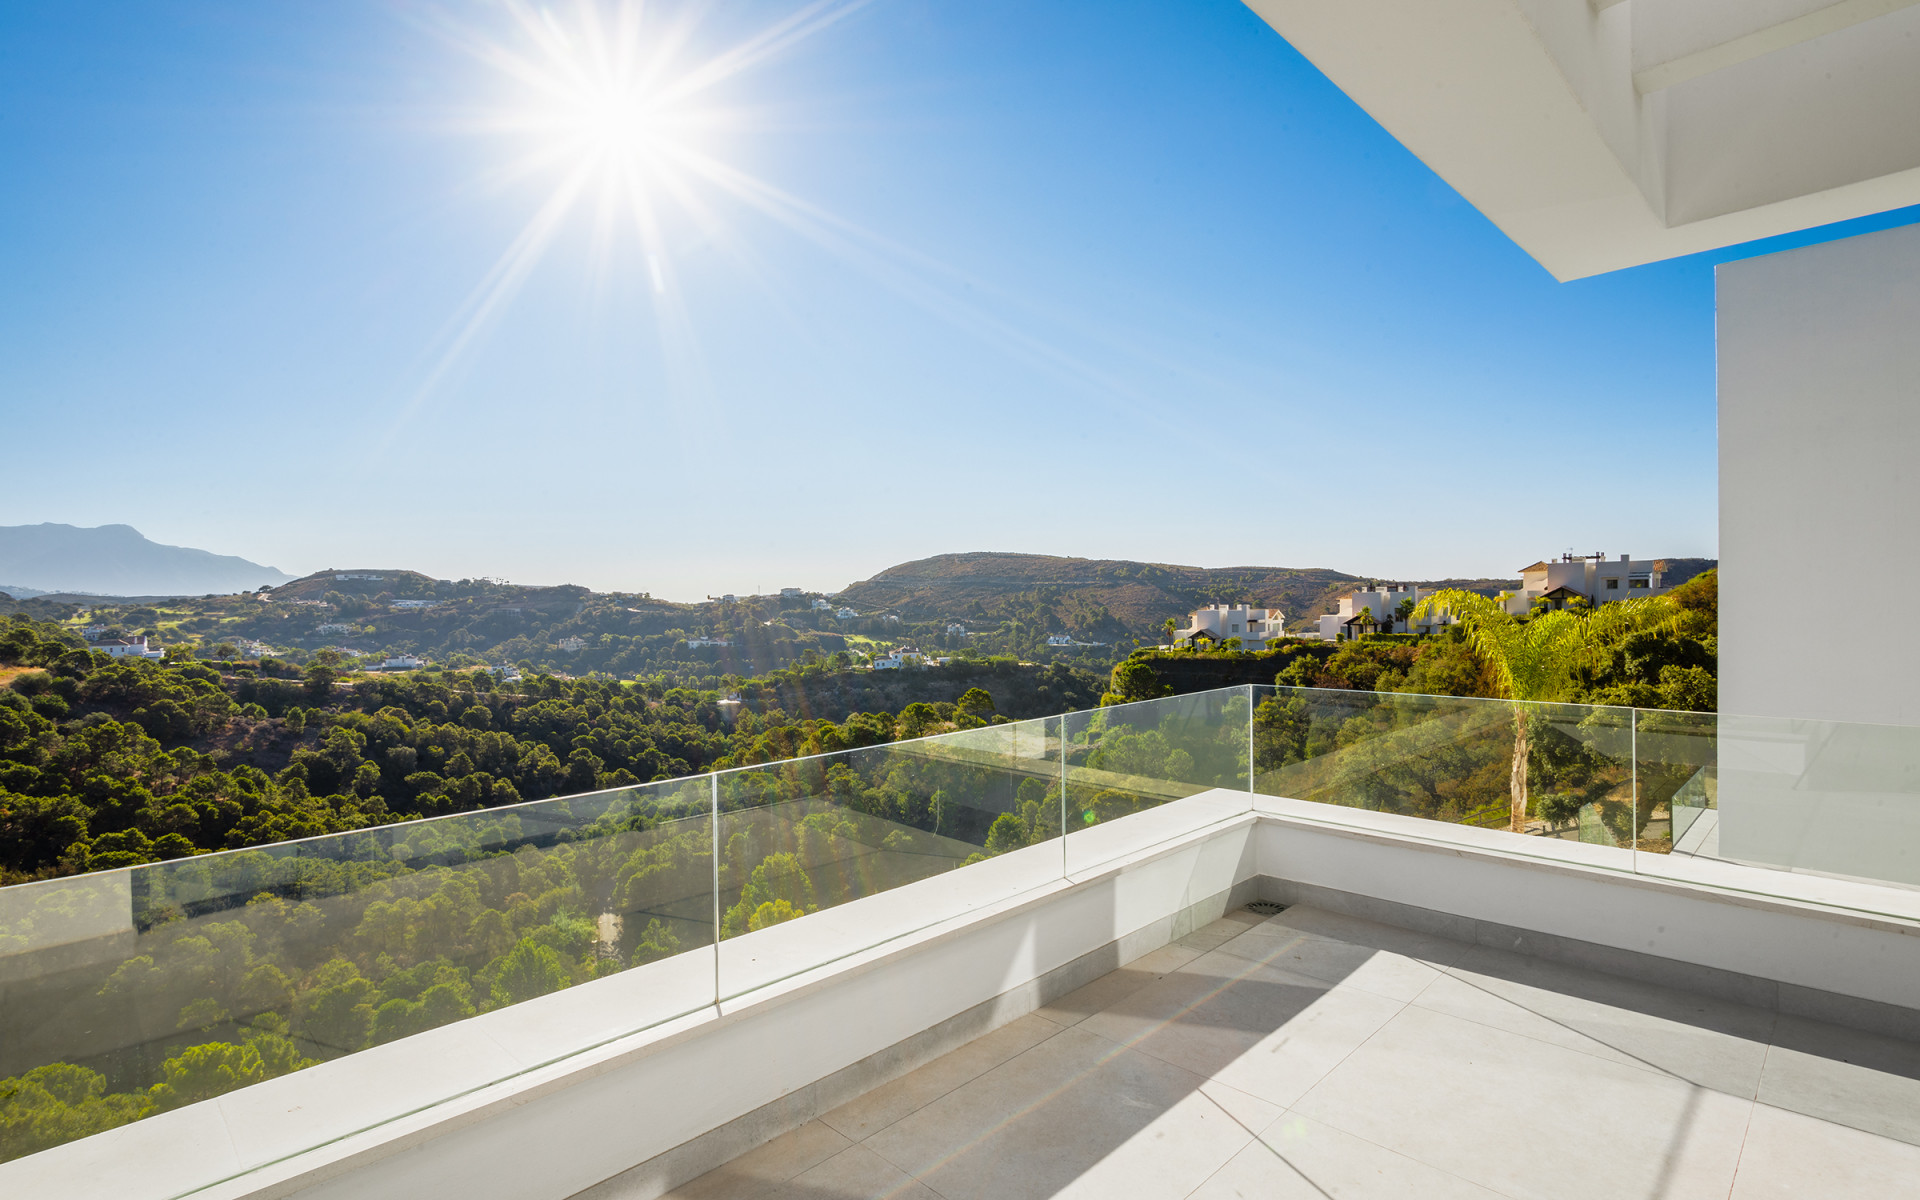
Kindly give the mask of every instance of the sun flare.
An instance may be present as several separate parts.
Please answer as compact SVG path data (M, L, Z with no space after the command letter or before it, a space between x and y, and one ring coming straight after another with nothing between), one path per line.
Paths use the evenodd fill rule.
M811 0L717 53L707 49L698 18L711 12L702 6L651 0L581 0L551 7L506 0L507 21L489 37L467 24L443 24L439 31L482 63L496 82L497 100L473 124L479 132L501 138L514 151L497 172L498 182L532 183L546 192L526 223L447 327L419 397L435 389L486 327L501 314L580 208L594 214L594 269L613 274L631 262L656 296L655 314L664 353L688 363L697 358L691 321L675 294L675 233L713 245L731 240L714 202L728 196L791 225L804 207L724 159L724 134L742 125L741 83L752 70L864 7L872 0Z

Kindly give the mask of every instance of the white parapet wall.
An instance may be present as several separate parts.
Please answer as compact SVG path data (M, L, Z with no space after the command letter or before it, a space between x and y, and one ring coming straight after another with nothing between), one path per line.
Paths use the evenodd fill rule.
M0 1195L85 1200L154 1200L190 1195L207 1200L408 1200L440 1196L474 1200L629 1200L656 1195L1256 898L1323 904L1360 915L1829 1020L1920 1035L1911 980L1920 977L1920 893L1721 863L1672 858L1217 789L981 864L810 915L757 935L752 977L774 981L633 1032L663 996L684 996L716 962L710 953L693 952L382 1046L0 1166ZM1066 875L1011 893L1048 859ZM928 905L953 915L920 925L904 915Z
M611 1178L656 1164L638 1194L664 1190L751 1147L757 1130L770 1136L967 1041L1223 914L1237 885L1252 899L1251 814L1246 793L1208 793L1076 836L1072 860L1058 839L749 935L751 957L722 958L722 992L730 966L763 983L742 995L652 1024L715 972L711 952L693 952L446 1026L0 1165L0 1197L58 1196L65 1200L148 1200L192 1194L207 1200L461 1197L465 1200L561 1200ZM662 1163L662 1156L744 1120L736 1138L711 1141L700 1154ZM959 914L928 925L912 916L929 908ZM1062 862L1085 864L1063 879Z

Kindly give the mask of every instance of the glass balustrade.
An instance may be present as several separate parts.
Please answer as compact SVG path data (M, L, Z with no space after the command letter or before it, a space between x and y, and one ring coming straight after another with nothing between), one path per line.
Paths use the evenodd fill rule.
M1920 730L1827 722L1307 688L1240 686L738 768L706 775L0 889L0 1156L9 1159L368 1049L618 976L568 1016L574 1052L877 948L914 931L1071 880L1168 840L1285 800L1320 806L1335 824L1347 809L1412 819L1399 827L1593 866L1766 892L1764 867L1832 881L1829 902L1875 912L1886 885L1920 887ZM418 1106L418 1094L360 1100L366 1127ZM1482 833L1442 835L1440 825L1472 826Z

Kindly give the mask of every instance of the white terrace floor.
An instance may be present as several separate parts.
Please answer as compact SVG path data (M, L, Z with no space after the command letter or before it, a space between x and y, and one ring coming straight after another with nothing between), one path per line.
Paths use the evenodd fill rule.
M1742 1197L1920 1197L1920 1046L1298 907L1270 919L1236 912L674 1191L673 1200L865 1200L1019 1200L1038 1197L1163 1198Z

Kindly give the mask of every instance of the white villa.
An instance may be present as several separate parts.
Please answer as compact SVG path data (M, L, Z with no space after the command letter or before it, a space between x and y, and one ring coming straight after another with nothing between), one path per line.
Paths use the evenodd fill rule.
M422 609L432 607L436 602L432 600L416 599L393 600L391 607L398 609Z
M848 620L857 618L859 614L853 609L846 607L841 607L836 614L836 619L843 620Z
M103 639L95 642L93 648L101 651L115 658L135 658L158 659L164 658L164 650L150 647L145 636L135 638L125 639Z
M573 653L584 649L587 644L585 640L576 636L569 636L558 641L555 645L558 650L565 653Z
M426 661L412 654L403 653L389 655L378 665L377 669L384 670L408 670L421 668L426 665Z
M710 647L726 647L731 645L730 639L722 638L691 637L687 639L688 649L694 649Z
M1385 584L1361 589L1339 599L1337 612L1320 616L1316 636L1321 640L1334 641L1369 633L1383 632L1428 634L1453 621L1451 614L1440 611L1411 626L1407 620L1396 615L1403 602L1410 600L1417 604L1437 589L1423 589L1411 584Z
M1237 637L1245 648L1258 649L1268 641L1283 636L1285 614L1279 609L1253 608L1247 605L1213 604L1191 613L1185 626L1175 631L1175 641L1191 640L1203 634L1218 642Z
M1568 553L1556 561L1543 560L1521 569L1521 588L1505 596L1505 610L1514 615L1525 615L1537 600L1544 599L1556 609L1581 598L1595 605L1619 600L1646 598L1671 590L1664 585L1654 560L1633 560L1626 553L1611 561L1602 554L1576 556Z
M834 607L830 601L822 597L817 597L812 600L811 606L814 611L825 611L830 610Z

